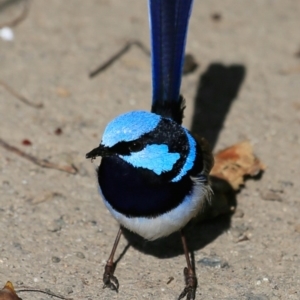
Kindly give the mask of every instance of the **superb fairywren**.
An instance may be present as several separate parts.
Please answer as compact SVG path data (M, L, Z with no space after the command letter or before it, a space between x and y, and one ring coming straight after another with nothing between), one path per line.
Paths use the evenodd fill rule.
M106 206L116 220L124 227L148 240L153 240L169 235L175 231L179 231L197 214L209 196L211 190L209 185L208 176L213 164L213 159L209 148L204 139L196 140L190 132L181 125L183 116L184 101L179 92L180 88L186 36L192 1L188 0L149 0L151 39L152 43L152 71L153 89L152 112L140 111L133 111L119 116L109 123L104 131L100 145L85 156L89 158L102 157L101 163L97 171L100 192ZM181 236L187 261L187 266L184 270L186 286L179 298L194 299L197 282L194 270L190 262L185 236L181 230ZM108 286L112 289L118 290L118 281L114 275L115 266L113 260L114 254L122 232L120 227L113 249L106 265L103 278L104 286Z

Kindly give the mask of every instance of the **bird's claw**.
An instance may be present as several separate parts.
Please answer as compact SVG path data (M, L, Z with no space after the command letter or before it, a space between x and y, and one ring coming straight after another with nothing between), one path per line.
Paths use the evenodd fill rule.
M178 299L178 300L182 299L186 296L187 298L185 299L190 300L194 300L195 298L196 288L190 286L186 286L180 295Z
M182 292L179 296L178 300L182 299L186 297L186 300L194 300L195 298L196 291L197 285L197 279L193 271L194 270L190 270L187 268L184 269L184 274L185 278L186 286Z
M113 275L115 270L115 265L113 264L108 264L105 266L105 270L103 276L103 284L104 282L103 288L105 288L109 287L110 289L115 291L118 292L119 287L119 283L117 278Z

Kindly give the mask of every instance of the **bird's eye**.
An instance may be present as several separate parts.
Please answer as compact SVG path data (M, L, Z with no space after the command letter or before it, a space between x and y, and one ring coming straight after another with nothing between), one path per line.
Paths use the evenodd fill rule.
M132 142L129 146L129 151L132 152L137 152L141 150L142 150L143 146L141 142Z

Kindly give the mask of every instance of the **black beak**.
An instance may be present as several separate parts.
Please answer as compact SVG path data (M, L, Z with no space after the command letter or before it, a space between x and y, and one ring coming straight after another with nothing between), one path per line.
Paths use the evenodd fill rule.
M87 159L94 159L99 156L104 157L104 156L108 156L112 155L112 154L107 147L105 147L102 145L100 145L100 146L87 153L86 156Z

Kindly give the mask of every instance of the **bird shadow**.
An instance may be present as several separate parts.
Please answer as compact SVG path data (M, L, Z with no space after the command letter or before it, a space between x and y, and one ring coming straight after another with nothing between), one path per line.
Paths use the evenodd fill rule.
M214 148L226 117L227 113L228 113L233 102L237 96L247 71L243 65L237 64L226 66L221 63L212 63L200 77L196 95L195 97L191 131L207 139L212 149Z
M191 131L206 138L213 149L216 143L227 114L238 93L246 74L246 70L244 66L238 64L227 66L220 63L212 63L200 77L194 103L194 112ZM185 235L188 242L188 247L191 252L201 249L216 239L217 237L230 228L231 222L231 216L230 211L237 206L236 193L227 181L217 178L211 178L214 194L209 205L206 205L199 215L184 228ZM167 237L152 241L148 241L124 228L123 234L131 246L146 254L162 258L169 258L183 254L183 249L181 244L180 235L176 232Z

